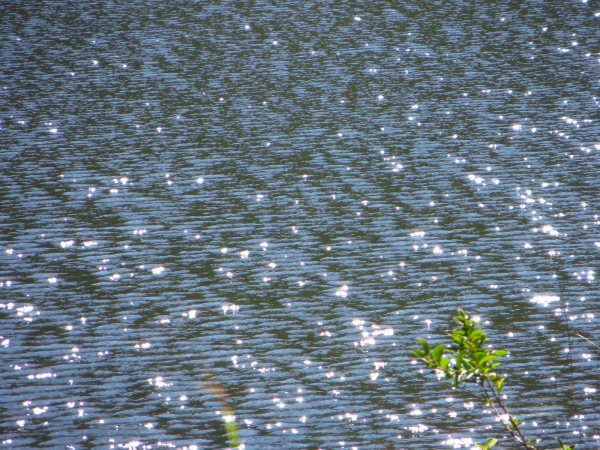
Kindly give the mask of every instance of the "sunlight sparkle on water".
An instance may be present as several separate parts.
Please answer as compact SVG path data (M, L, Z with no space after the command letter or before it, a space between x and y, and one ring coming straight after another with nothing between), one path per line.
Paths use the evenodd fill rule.
M442 445L446 445L456 449L459 448L474 448L476 447L472 447L474 443L473 439L465 437L463 438L457 438L449 437L449 438L441 442Z
M543 306L548 306L548 304L560 301L560 297L556 295L552 294L535 294L530 301L533 303L539 304Z
M342 287L338 289L335 293L335 295L342 298L346 298L348 295L348 287L347 285L343 285Z

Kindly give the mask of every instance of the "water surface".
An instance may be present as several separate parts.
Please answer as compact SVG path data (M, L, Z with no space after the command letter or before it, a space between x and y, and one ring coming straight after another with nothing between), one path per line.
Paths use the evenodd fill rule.
M525 422L524 431L550 445L556 435L590 449L600 442L598 349L577 334L599 343L597 273L599 251L600 97L600 13L591 2L410 2L406 4L346 2L123 2L111 3L45 2L35 7L16 1L0 4L0 260L0 436L3 448L224 448L223 403L202 373L210 373L226 391L246 448L300 449L472 447L472 442L504 434L473 390L452 391L415 365L410 353L418 336L441 342L458 306L480 315L494 345L512 350L505 362L508 402Z

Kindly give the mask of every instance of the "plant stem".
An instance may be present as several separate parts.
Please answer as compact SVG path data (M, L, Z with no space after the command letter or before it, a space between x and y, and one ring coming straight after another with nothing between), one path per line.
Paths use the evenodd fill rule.
M528 444L518 425L515 425L512 421L512 417L496 391L496 390L492 382L487 378L483 378L482 381L481 386L484 393L496 415L510 433L513 438L518 442L527 450L537 450L534 446ZM502 415L494 403L494 399L505 414L509 418L508 422L502 419ZM489 387L486 390L486 382ZM492 394L488 393L488 389Z

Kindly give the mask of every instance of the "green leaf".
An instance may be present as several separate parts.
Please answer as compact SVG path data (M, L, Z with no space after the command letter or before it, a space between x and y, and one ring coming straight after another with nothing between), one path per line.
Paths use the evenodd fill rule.
M488 450L493 448L497 442L497 439L493 438L489 438L486 442L485 444L475 443L475 444L479 449L484 450Z
M515 417L510 417L509 429L511 430L515 430L518 426L522 424L522 421Z
M463 338L462 336L458 336L454 334L449 336L452 338L453 342L459 346L462 346L463 342Z
M444 345L440 344L441 345L436 346L432 353L432 359L437 362L439 363L441 356L443 353L445 348Z
M503 384L504 384L505 378L502 378L496 382L496 386L499 394L502 392Z
M456 361L455 365L456 369L460 371L462 367L462 364L464 352L463 351L459 351L456 357Z
M566 444L563 443L561 439L557 438L557 440L560 446L560 450L575 450L577 446L577 444L572 446L570 446Z
M490 438L486 441L485 448L487 450L493 448L498 441L494 438Z
M491 362L498 358L494 355L488 355L480 360L480 365L486 365Z
M422 346L424 350L427 354L430 353L430 346L427 340L421 338L417 338L417 340Z

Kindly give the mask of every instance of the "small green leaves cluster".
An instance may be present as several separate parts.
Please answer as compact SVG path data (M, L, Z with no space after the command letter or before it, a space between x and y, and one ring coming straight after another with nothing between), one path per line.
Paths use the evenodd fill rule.
M432 348L429 342L424 339L417 339L422 348L414 349L412 353L439 377L451 381L452 385L457 387L468 382L474 383L482 389L487 405L491 407L512 437L526 450L536 450L539 439L534 441L526 439L519 427L523 422L511 415L503 401L501 395L505 380L497 375L497 369L500 365L498 359L508 354L507 350L492 350L491 346L487 344L488 338L484 330L478 328L479 319L470 316L459 308L458 315L452 319L459 324L449 335L451 343L447 345L441 344ZM486 443L476 443L478 448L484 450L491 450L498 441L494 438L489 438ZM571 446L564 444L559 439L560 450L574 450L576 445Z
M453 343L448 346L441 344L432 349L426 339L417 339L423 348L414 350L413 354L421 359L429 368L434 370L436 374L443 375L445 379L450 380L454 386L459 386L468 381L479 383L482 378L494 382L499 393L503 390L504 379L497 376L495 370L500 364L497 359L507 354L507 350L492 350L485 345L488 339L485 331L477 328L479 321L466 314L463 310L459 308L459 315L452 319L461 325L449 335Z
M478 443L474 444L481 450L489 450L493 448L497 442L497 439L493 438L489 438L486 442L485 444Z
M577 446L578 445L575 445L571 446L563 443L562 440L557 438L557 440L560 446L560 449L558 450L575 450Z

